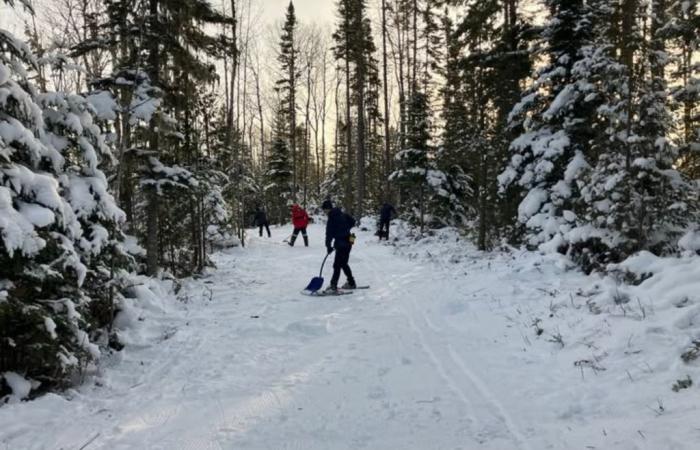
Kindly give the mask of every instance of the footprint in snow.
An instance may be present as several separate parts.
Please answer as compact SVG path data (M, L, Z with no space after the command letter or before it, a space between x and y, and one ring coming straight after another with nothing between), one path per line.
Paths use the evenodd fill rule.
M369 389L368 396L366 396L370 399L377 400L386 397L386 392L384 388L380 386L374 386Z
M383 376L390 372L391 369L386 367L381 367L383 368L379 368L377 371L378 376L382 377Z

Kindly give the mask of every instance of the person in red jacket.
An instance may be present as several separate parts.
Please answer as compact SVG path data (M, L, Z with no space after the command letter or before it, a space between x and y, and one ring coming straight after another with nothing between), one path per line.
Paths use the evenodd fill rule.
M308 247L308 242L307 227L309 223L309 217L306 211L297 204L293 204L291 208L292 220L294 230L289 243L290 246L294 246L294 243L300 231L301 232L304 240L305 246Z

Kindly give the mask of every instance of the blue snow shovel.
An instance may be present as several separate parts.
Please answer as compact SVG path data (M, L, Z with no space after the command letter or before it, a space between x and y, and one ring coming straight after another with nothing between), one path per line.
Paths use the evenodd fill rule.
M325 257L322 264L318 277L313 278L305 289L307 291L313 293L320 290L322 287L324 282L324 278L322 276L323 268L328 257L330 254L329 252Z

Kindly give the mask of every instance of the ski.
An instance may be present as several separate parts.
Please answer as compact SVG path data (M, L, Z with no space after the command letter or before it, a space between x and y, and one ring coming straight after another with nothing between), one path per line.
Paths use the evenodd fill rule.
M349 290L338 290L337 292L333 293L322 291L315 291L315 292L304 290L300 292L304 295L315 297L336 296L348 295L353 293L353 291Z

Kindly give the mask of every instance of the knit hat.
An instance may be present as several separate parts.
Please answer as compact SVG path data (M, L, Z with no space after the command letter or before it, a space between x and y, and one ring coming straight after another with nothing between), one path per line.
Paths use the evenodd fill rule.
M333 203L329 200L325 200L322 204L322 209L324 210L328 210L333 209Z

